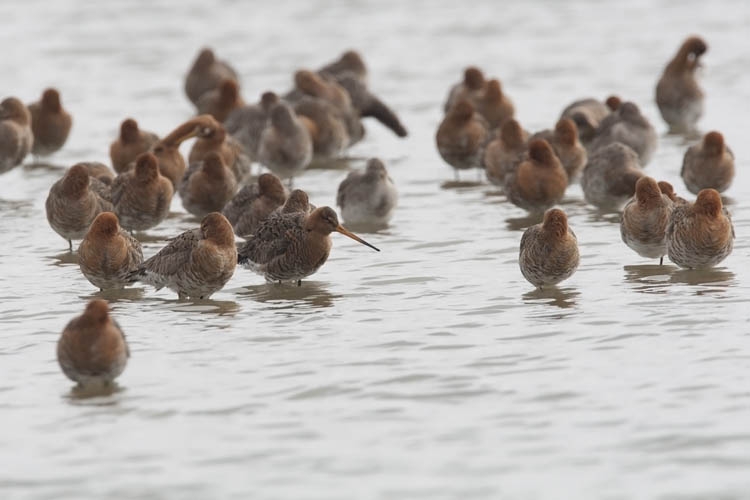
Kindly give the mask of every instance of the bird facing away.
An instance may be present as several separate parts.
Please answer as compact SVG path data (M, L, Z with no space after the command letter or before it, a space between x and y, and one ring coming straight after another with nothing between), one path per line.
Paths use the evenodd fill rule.
M135 168L119 175L112 184L112 202L120 222L124 228L130 231L143 231L155 227L168 216L174 190L171 181L160 174L156 157L151 153L146 152L138 156L136 160Z
M115 178L114 172L104 164L99 162L80 162L81 165L85 166L90 176L98 180L102 183L108 186L111 186Z
M370 158L364 170L350 172L346 178L339 185L337 195L337 204L341 209L343 220L348 224L366 224L383 225L389 222L396 207L398 199L398 195L395 185L382 161L377 158Z
M140 281L153 285L157 290L166 287L176 292L179 298L207 299L226 284L232 278L237 262L237 254L232 227L224 216L214 211L203 218L200 228L187 231L170 240L168 244L155 255L144 262L137 271L131 274L130 281Z
M293 213L265 221L256 232L239 251L239 263L244 266L265 277L266 281L295 281L300 285L302 279L314 274L327 260L332 244L330 234L335 231L345 235L379 252L379 250L340 225L335 211L329 207L319 207L310 214Z
M676 204L667 227L667 252L670 260L680 267L691 269L711 268L719 264L732 252L735 235L734 229L730 216L722 204L721 197L717 191L712 189L704 189L698 193L696 201L692 204Z
M68 241L70 250L72 251L72 240L83 238L95 217L102 212L114 210L111 200L110 188L95 178L91 177L86 166L81 164L76 164L67 171L63 177L53 184L46 199L45 208L48 221L53 230Z
M542 223L531 226L524 233L521 239L519 257L519 265L524 278L532 284L540 289L545 286L554 285L570 277L575 271L579 264L579 253L576 235L569 227L566 214L560 209L553 208L546 211Z
M31 125L34 137L32 153L39 156L48 156L62 148L68 138L72 125L72 117L62 106L59 92L52 87L44 91L40 100L30 104L28 108L32 119Z
M264 220L275 210L283 205L287 197L285 189L279 178L269 172L260 175L256 183L244 186L224 207L222 212L231 224L237 236L246 236L254 233L260 224Z
M504 190L508 198L513 204L530 212L542 212L561 201L568 185L568 177L561 163L554 153L548 142L542 139L536 139L529 142L528 157L518 165L516 169L506 176Z
M211 90L218 88L222 81L229 79L239 81L237 73L228 63L217 59L213 51L208 48L204 48L199 53L186 77L185 86L186 95L193 104L197 104L202 95Z
M691 193L696 194L703 189L710 188L714 189L721 193L730 187L735 174L734 161L734 156L731 150L725 143L723 135L715 130L705 135L701 143L692 146L685 152L681 171L681 175L687 188Z
M122 288L129 283L128 276L139 267L143 260L143 255L140 243L120 227L117 216L111 212L103 212L95 218L78 249L78 258L79 266L84 276L95 286L101 290Z
M499 136L489 142L485 150L483 162L488 180L496 185L504 186L506 174L511 173L524 158L528 150L527 146L529 135L514 118L504 123L500 130Z
M278 95L272 92L265 92L258 103L244 106L233 110L224 122L225 129L242 145L245 151L254 162L257 158L258 150L261 135L267 124L271 110L279 101Z
M149 150L159 141L159 137L154 133L139 129L138 123L134 119L128 118L121 123L119 137L111 143L109 152L113 167L118 174L128 170L139 155Z
M209 152L202 161L191 164L179 186L178 190L184 207L188 212L198 217L203 217L212 212L221 211L228 202L233 198L237 191L237 184L234 174L224 163L220 155L215 152Z
M32 149L34 137L31 127L31 114L25 105L18 98L10 97L0 102L0 173L6 172L18 165L20 165Z
M586 150L579 141L577 128L575 124L571 119L566 118L562 118L557 122L554 130L547 130L534 134L531 139L540 138L547 140L552 147L556 155L560 161L568 176L569 185L575 182L580 178L580 175L587 162L587 154Z
M684 41L677 53L667 65L656 86L656 100L660 113L672 132L683 133L692 131L703 113L704 94L695 77L695 71L700 65L700 58L707 50L707 45L704 40L696 36L691 36Z
M476 102L480 97L487 81L482 71L478 67L470 66L465 69L462 81L452 86L450 90L444 106L444 112L448 113L451 108L459 101L464 99L472 103Z
M220 155L224 163L233 173L238 184L245 184L250 177L252 160L245 152L242 145L237 140L227 133L225 128L215 119L209 115L201 115L190 121L195 123L198 127L197 138L188 155L188 161L190 165L204 160L209 153L214 152Z
M307 95L294 104L294 110L300 120L307 129L312 141L314 157L325 159L336 157L341 153L351 144L351 139L344 119L339 109L329 102L325 100L308 96Z
M639 108L633 102L623 102L617 110L606 117L601 123L589 150L593 152L614 142L620 142L632 148L638 154L640 166L647 165L657 147L658 138L655 130L648 120L641 114Z
M633 149L619 142L615 142L592 153L583 172L581 180L585 201L601 209L617 211L635 194L635 186L638 179L644 175L639 163L638 156Z
M312 159L313 151L313 144L310 134L304 124L286 103L279 103L272 110L269 124L262 134L259 149L258 158L260 163L265 166L282 179L288 178L291 187L293 177L300 174L308 165Z
M233 110L242 107L245 103L241 96L238 82L233 79L224 79L217 88L206 92L199 98L196 107L199 115L208 114L212 116L219 122L224 122Z
M560 118L569 118L575 123L578 131L580 142L587 148L595 136L598 127L603 119L617 109L621 104L620 99L616 96L609 96L605 102L592 98L586 98L575 101L566 107L562 112Z
M79 387L109 386L124 370L130 353L125 336L116 321L111 318L107 301L97 299L88 303L82 315L74 318L65 327L57 344L57 357L59 365L66 376L77 383Z
M635 197L624 207L620 227L621 237L624 243L642 257L651 259L660 258L660 266L667 252L666 245L666 230L674 205L669 196L663 193L658 183L652 177L644 176L636 181Z
M439 153L443 159L456 170L456 177L459 169L481 168L484 148L490 137L486 121L476 112L472 104L466 100L459 100L448 112L439 126L436 136L436 141Z
M500 82L496 79L491 79L485 86L479 97L474 104L478 112L484 117L488 124L490 129L496 129L502 126L506 122L514 117L515 110L511 101L503 91Z

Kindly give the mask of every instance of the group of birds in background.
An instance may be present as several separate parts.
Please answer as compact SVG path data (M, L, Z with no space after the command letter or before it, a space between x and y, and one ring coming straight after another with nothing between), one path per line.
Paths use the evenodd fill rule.
M554 128L530 134L514 118L514 106L497 79L487 80L481 69L470 67L465 70L463 80L451 88L444 107L445 115L436 132L437 148L442 158L455 169L457 181L460 169L483 168L489 181L501 187L509 201L533 214L545 212L541 223L528 228L521 238L519 264L524 278L539 288L556 284L571 276L579 265L577 238L568 226L566 213L557 208L570 184L580 182L586 202L603 210L622 211L621 236L626 245L643 257L663 260L665 254L678 266L691 269L713 267L729 255L733 249L734 231L729 214L723 206L720 194L730 186L734 176L734 156L720 132L708 132L700 143L690 146L685 153L681 173L688 191L698 196L693 204L677 196L669 183L646 176L643 169L650 161L657 147L657 132L635 103L611 96L603 102L590 98L576 101L564 108ZM693 36L686 39L665 69L656 87L656 103L672 134L692 135L703 112L704 94L696 80L695 72L708 45L700 38Z
M138 281L175 291L180 298L206 299L226 285L239 263L265 277L268 282L297 282L317 271L329 257L332 231L340 233L374 249L379 250L342 226L334 208L312 206L306 192L292 186L310 164L333 160L364 137L363 118L374 117L401 138L408 133L395 112L368 89L368 71L359 53L350 51L316 71L300 70L293 75L293 89L283 94L264 92L257 103L245 104L236 70L208 49L201 50L188 72L183 89L198 113L163 137L141 129L135 119L125 119L109 151L113 169L99 162L77 162L51 187L45 204L49 225L73 247L73 240L82 240L77 253L81 274L99 289L121 288ZM731 253L735 230L719 194L730 186L734 175L734 158L719 132L710 132L686 151L681 174L689 191L698 195L693 204L677 196L670 184L651 179L643 171L657 147L657 132L634 103L612 96L602 102L596 99L577 100L564 109L554 128L530 134L515 118L515 108L498 79L487 79L479 68L468 67L462 80L450 89L436 136L438 154L456 170L481 168L490 182L500 187L510 202L544 219L524 232L520 244L519 265L524 278L539 288L559 283L573 274L579 265L578 243L563 211L557 208L570 184L580 181L586 202L605 210L622 210L621 239L641 256L661 260L666 255L679 266L689 268L711 267ZM58 344L58 359L64 374L80 384L112 382L124 369L129 355L127 342L104 300L92 300L81 315L67 325ZM56 89L45 90L40 101L27 106L12 96L0 102L0 174L20 164L28 154L47 156L62 148L73 125ZM708 46L699 37L689 37L667 65L655 91L658 107L673 133L692 134L703 110L703 94L693 74ZM397 204L398 193L381 159L371 158L364 169L350 172L338 187L336 202L346 223L386 226ZM166 220L175 191L186 211L201 219L201 225L172 238L160 251L146 260L137 236ZM186 160L178 148L188 139L195 139ZM270 171L252 176L254 163Z

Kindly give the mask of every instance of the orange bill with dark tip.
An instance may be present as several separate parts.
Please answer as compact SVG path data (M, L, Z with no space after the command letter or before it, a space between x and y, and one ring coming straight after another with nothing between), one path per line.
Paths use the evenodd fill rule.
M381 251L376 247L362 239L342 226L338 225L335 230L340 233L351 238L352 239L373 249L377 251Z

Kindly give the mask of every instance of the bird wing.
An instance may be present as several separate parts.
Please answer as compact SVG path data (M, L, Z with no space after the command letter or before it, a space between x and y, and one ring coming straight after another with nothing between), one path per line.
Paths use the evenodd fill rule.
M155 255L144 262L141 268L141 275L155 275L161 277L166 277L175 275L179 270L189 262L192 252L198 245L202 237L201 230L197 228L182 233L176 237L169 240L169 243Z

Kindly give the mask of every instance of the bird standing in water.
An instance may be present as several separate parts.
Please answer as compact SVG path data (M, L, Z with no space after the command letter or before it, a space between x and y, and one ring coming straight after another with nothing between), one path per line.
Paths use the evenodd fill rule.
M165 287L177 292L179 298L207 299L226 284L233 275L237 262L237 251L231 225L223 215L213 212L204 217L199 228L184 232L173 239L155 255L144 262L129 278L130 282L141 281L151 284L158 290Z
M72 125L72 117L62 106L59 92L55 89L51 88L44 91L40 100L29 105L28 108L32 118L31 126L34 136L32 153L39 156L48 156L62 148L68 138Z
M263 223L256 232L239 251L238 263L265 277L266 281L295 281L301 286L301 280L315 273L327 261L332 245L330 234L336 231L378 251L380 250L341 226L335 211L329 207L319 207L308 215L298 212L272 218Z
M111 318L107 301L97 299L90 302L82 314L69 322L64 329L57 345L57 359L63 373L81 387L102 386L110 385L125 369L130 353L125 336L116 321Z
M554 208L545 212L543 222L530 227L523 234L520 245L519 264L523 276L532 284L540 289L548 285L554 285L570 277L575 271L579 264L579 253L576 235L568 226L566 213L559 209Z

